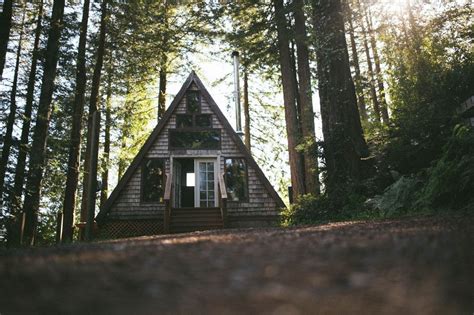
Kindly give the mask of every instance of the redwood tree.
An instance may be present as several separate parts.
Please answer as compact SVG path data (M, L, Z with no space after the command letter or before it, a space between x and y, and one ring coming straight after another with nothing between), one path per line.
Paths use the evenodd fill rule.
M289 162L290 166L293 195L295 197L305 193L304 176L304 167L302 157L295 147L300 143L301 136L299 130L299 124L296 104L297 94L297 86L295 80L295 74L292 68L289 33L286 16L286 9L282 0L273 0L273 4L275 12L275 19L277 30L277 44L278 50L284 101L286 126L288 142Z
M2 13L0 15L0 82L2 79L3 71L5 63L8 44L12 22L13 0L4 0L3 3Z
M23 191L26 163L26 158L29 151L29 146L28 146L32 115L33 103L38 61L39 57L39 46L42 29L43 9L43 0L39 1L34 41L30 69L28 78L25 105L23 115L23 121L20 141L19 150L15 172L13 193L11 199L13 209L12 212L18 212L21 208L21 199Z
M47 43L41 89L38 107L38 113L33 135L32 151L33 153L30 158L28 179L27 180L25 198L23 209L26 215L24 234L25 245L34 245L40 200L41 188L46 157L46 150L48 131L52 109L51 104L58 60L59 44L63 23L65 0L54 0L53 5Z
M309 62L309 56L308 41L306 29L306 20L304 12L304 0L295 0L294 4L295 34L295 39L297 50L297 67L301 113L300 120L304 146L305 146L304 159L304 169L305 193L311 193L316 195L320 193L318 163L317 157L311 150L314 146L316 141L315 134L314 116L312 99L311 82L311 74Z
M63 233L62 237L63 241L68 242L72 241L76 197L79 175L79 162L81 142L82 122L84 110L84 102L86 86L86 47L87 33L89 14L90 0L85 0L83 5L82 18L78 48L76 78L76 85L73 109L73 115L69 151L67 174L64 199L63 208Z
M363 134L358 111L354 85L351 76L344 29L341 0L313 0L313 19L316 41L316 50L319 90L324 140L324 154L327 171L326 188L329 195L335 201L340 200L346 186L363 178L364 174L362 159L368 156L368 149Z
M97 125L95 126L96 134L92 133L93 116L96 111L99 115L98 106L99 92L103 62L105 51L105 42L106 30L107 12L108 0L103 0L101 7L101 18L99 36L99 42L97 52L97 56L92 80L90 101L89 106L88 129L87 134L87 150L90 154L85 161L87 165L90 159L97 161L98 153L98 145L93 146L93 141L98 144L99 142L100 118L96 120ZM95 204L95 194L97 182L96 183L97 173L97 166L93 170L89 169L89 172L84 174L84 183L88 182L91 176L93 180L92 195L84 189L81 212L81 219L84 220L87 216L89 210L94 210ZM89 208L90 202L92 199L92 208Z
M13 129L16 117L17 111L17 104L16 100L17 92L18 79L20 64L20 60L22 48L23 31L26 9L25 5L23 12L22 20L20 27L20 34L17 47L16 54L15 66L13 78L12 86L10 94L10 103L9 114L7 120L6 128L6 132L4 136L3 147L1 156L0 161L0 208L3 204L3 195L5 179L6 172L10 155L11 147L13 143Z

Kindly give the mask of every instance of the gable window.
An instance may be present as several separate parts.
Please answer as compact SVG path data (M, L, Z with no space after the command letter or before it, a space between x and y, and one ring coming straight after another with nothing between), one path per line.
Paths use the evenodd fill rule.
M210 128L212 126L212 122L211 115L207 114L201 114L195 116L195 126L198 127L208 127Z
M193 115L185 114L180 114L176 116L176 124L177 128L190 127L194 126L193 125Z
M170 149L187 149L196 150L201 149L216 150L220 149L220 145L221 141L220 136L220 130L216 129L207 129L203 130L195 129L169 129L169 145Z
M176 117L176 127L179 128L193 127L202 128L211 128L212 126L212 118L210 114L196 114L198 115L190 114L177 114Z
M244 158L225 158L224 172L225 176L225 182L229 201L244 201L248 200L248 184L247 167L246 162Z
M186 109L188 114L192 114L199 113L200 111L200 96L199 91L197 91L191 90L187 92L186 97Z
M147 202L163 202L164 188L164 170L165 164L163 159L151 158L153 159L146 159L142 166L142 179L141 183L142 201Z

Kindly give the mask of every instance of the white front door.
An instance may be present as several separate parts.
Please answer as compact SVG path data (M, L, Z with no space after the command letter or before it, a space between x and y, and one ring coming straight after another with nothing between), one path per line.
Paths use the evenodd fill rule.
M196 176L195 195L195 207L204 207L202 208L217 207L217 175L218 171L217 166L217 159L195 159L195 172Z

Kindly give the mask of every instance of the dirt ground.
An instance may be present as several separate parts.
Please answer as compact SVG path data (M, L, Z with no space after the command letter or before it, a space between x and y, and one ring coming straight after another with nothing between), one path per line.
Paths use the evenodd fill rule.
M51 314L320 314L474 314L474 220L470 217L453 218L423 218L392 221L335 223L326 225L291 228L245 229L199 232L186 234L146 237L107 242L13 251L0 251L0 314L34 313Z

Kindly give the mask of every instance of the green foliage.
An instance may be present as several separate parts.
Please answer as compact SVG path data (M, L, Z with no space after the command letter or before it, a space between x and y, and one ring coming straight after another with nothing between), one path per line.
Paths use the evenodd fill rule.
M336 203L325 194L319 196L315 196L310 194L303 195L292 205L282 212L282 226L290 226L304 224L315 224L336 221L371 219L382 217L380 212L371 210L364 206L364 202L366 198L363 194L353 192L341 196L342 201ZM342 207L337 206L342 203Z
M418 204L422 207L436 209L457 209L465 207L470 204L474 203L474 132L466 127L460 125L455 128L452 136L448 142L443 148L442 156L428 172L429 176L425 186L422 191L419 197Z
M404 35L399 28L386 33L384 38L386 47L384 54L389 68L388 72L392 114L391 126L388 130L387 161L390 167L399 171L404 174L415 173L424 168L429 167L431 162L439 157L443 146L450 136L452 129L456 123L455 110L457 106L471 96L474 89L474 51L466 44L466 40L463 36L465 30L472 26L472 21L467 23L461 23L470 13L459 7L456 14L449 23L458 24L457 33L446 29L445 23L438 23L436 19L427 22L416 21L424 26L423 31L420 24L411 25L410 36Z

